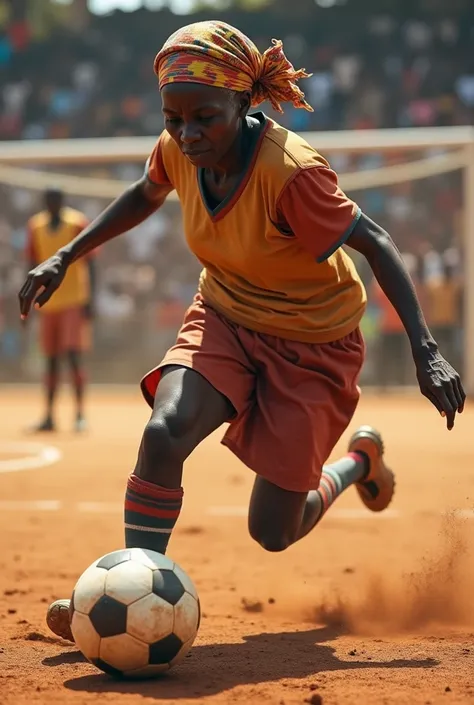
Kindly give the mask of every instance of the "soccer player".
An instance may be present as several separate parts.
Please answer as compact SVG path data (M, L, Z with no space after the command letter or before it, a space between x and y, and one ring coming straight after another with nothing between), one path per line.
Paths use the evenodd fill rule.
M296 82L308 74L291 66L278 40L263 55L243 33L220 21L207 21L180 29L166 41L155 62L166 126L149 158L143 178L131 186L71 243L31 271L19 294L21 315L27 316L33 301L42 307L61 283L71 265L98 246L137 225L162 205L173 188L181 200L187 243L203 265L198 294L186 314L176 342L158 366L145 376L140 386L152 412L143 434L135 469L128 479L125 502L125 545L164 552L181 509L183 463L197 445L224 422L230 422L223 441L256 475L249 511L249 533L267 551L282 551L309 533L340 494L354 484L364 505L374 512L384 510L393 498L395 476L385 464L382 438L374 428L365 425L354 432L345 457L330 465L324 464L353 417L359 398L358 378L364 358L364 344L359 327L367 296L350 257L341 249L344 244L365 255L379 283L400 316L409 339L421 391L453 428L456 413L463 410L465 395L458 374L442 356L426 324L407 270L390 236L341 191L336 174L312 146L261 113L248 111L267 99L278 111L283 100L311 111ZM49 608L48 622L55 633L71 638L66 600Z
M429 277L426 284L428 312L427 317L436 338L453 360L459 358L458 349L458 334L461 327L462 297L462 281L453 264L443 258L442 271L437 275Z
M45 389L46 393L46 411L43 420L31 430L38 432L47 432L56 430L54 409L58 384L61 359L66 359L71 372L76 404L76 413L74 425L76 431L83 431L85 427L84 406L84 372L82 354L88 349L90 342L90 329L89 320L92 314L92 301L95 278L94 258L89 256L71 265L66 274L61 287L40 310L40 343L46 359ZM31 218L28 223L27 258L31 269L52 256L58 249L68 246L88 224L86 216L80 212L64 205L64 196L61 190L51 187L44 194L45 209Z

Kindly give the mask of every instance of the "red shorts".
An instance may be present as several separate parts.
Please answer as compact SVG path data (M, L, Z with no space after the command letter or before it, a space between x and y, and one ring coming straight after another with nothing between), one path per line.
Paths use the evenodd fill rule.
M187 312L175 345L168 351L160 364L143 378L141 385L145 399L152 406L160 376L160 368L167 365L179 365L196 370L233 404L236 411L222 441L241 461L259 475L286 490L302 492L318 488L322 467L353 417L361 393L357 383L364 358L365 345L359 328L338 341L321 344L301 343L252 331L231 322L197 297Z
M60 355L69 351L86 351L90 346L90 326L89 321L85 318L83 306L75 306L56 312L41 312L40 319L40 341L42 349L45 355L50 356Z

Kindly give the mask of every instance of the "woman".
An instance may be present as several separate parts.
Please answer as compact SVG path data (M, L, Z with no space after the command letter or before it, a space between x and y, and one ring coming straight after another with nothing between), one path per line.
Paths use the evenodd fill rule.
M31 272L20 293L21 315L26 318L33 302L40 308L58 288L71 262L136 225L160 207L174 187L181 200L187 242L204 266L197 296L187 313L176 342L160 364L142 380L142 393L153 410L142 439L136 467L128 482L125 503L125 545L164 552L182 506L182 464L200 442L225 422L231 422L223 442L257 474L249 510L249 534L268 551L281 551L307 534L343 490L354 483L364 504L373 511L383 510L392 499L395 478L384 462L382 440L377 431L365 425L352 436L347 456L330 466L322 467L354 414L359 396L357 381L364 357L364 344L358 327L366 304L366 295L351 259L340 248L344 243L365 255L380 285L398 312L409 337L422 393L430 399L452 429L456 412L462 412L465 396L459 377L441 355L427 327L404 263L390 237L343 194L328 163L303 139L249 108L268 99L277 111L284 100L311 111L296 81L309 75L293 69L277 40L262 56L249 38L222 22L202 22L180 29L167 40L155 61L166 128L148 160L144 178L130 187L69 245ZM49 610L49 624L57 634L71 638L65 601Z

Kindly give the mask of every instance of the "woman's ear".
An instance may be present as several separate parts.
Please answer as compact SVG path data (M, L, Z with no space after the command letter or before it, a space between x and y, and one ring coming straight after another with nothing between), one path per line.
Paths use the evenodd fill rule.
M251 106L251 95L249 91L243 91L238 94L239 108L239 117L243 119L247 116Z

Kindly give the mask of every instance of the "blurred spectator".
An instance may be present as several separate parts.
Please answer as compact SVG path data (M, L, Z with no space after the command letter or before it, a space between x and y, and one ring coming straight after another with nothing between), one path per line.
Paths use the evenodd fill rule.
M289 108L281 121L291 129L344 129L421 126L472 122L474 111L474 62L472 57L474 14L467 0L440 13L425 4L412 3L413 18L400 12L390 16L379 10L376 3L355 14L350 0L346 6L322 9L312 2L301 3L300 12L294 14L291 3L274 2L279 10L269 14L268 9L247 13L237 8L219 12L219 16L249 33L260 48L266 48L274 35L283 39L288 56L294 63L314 71L305 89L316 110L312 115ZM131 13L116 11L103 17L84 12L84 1L67 4L32 0L25 5L24 17L19 11L4 20L5 32L0 37L0 139L157 134L162 126L157 87L152 67L153 58L167 36L183 22L208 18L209 14L197 13L189 17L175 16L168 11L154 12L144 8ZM7 0L0 0L0 6L9 4Z

